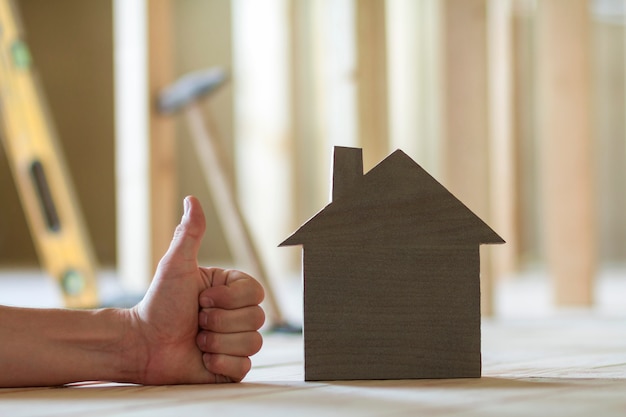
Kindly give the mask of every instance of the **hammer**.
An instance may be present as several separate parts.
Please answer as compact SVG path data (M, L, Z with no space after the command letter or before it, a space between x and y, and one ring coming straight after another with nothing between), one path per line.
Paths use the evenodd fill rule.
M287 323L276 300L272 286L233 192L233 188L224 168L220 142L214 126L203 118L199 103L201 99L218 89L227 79L225 72L220 67L189 73L162 90L159 95L157 105L160 112L169 115L180 110L184 112L194 145L218 216L223 227L228 246L237 263L248 266L252 275L259 279L266 290L266 300L269 308L268 317L274 331L296 332L301 331Z

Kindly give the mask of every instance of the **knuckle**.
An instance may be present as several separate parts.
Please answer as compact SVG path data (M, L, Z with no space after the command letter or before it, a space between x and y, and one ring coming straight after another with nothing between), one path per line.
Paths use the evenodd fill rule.
M227 285L235 281L252 278L247 274L239 270L235 269L228 269L224 271L226 278Z

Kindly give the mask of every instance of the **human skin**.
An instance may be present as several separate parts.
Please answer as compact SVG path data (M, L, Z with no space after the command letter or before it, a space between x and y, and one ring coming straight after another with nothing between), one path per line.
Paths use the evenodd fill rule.
M263 339L258 331L264 322L264 313L259 305L263 299L263 288L255 279L240 271L198 266L197 255L205 230L205 218L197 198L186 197L185 212L167 252L161 260L149 289L142 301L134 308L85 310L16 308L0 306L0 387L60 385L80 381L103 381L126 382L151 385L234 382L242 380L251 368L250 357L260 350Z

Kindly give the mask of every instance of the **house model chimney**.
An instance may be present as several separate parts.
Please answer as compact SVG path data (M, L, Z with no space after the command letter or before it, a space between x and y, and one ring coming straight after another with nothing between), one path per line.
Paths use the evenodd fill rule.
M333 167L332 196L332 201L336 200L347 193L363 176L363 164L362 149L334 146Z

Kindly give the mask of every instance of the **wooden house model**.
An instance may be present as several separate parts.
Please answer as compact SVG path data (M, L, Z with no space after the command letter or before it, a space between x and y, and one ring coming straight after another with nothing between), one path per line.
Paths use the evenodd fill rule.
M361 148L334 147L332 202L303 225L280 246L303 245L305 380L399 379L481 377L480 270L479 245L490 243L505 243L501 237L401 150L397 150L364 175Z

